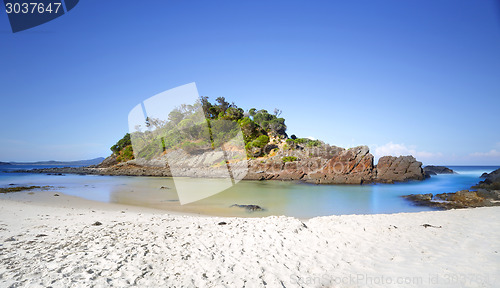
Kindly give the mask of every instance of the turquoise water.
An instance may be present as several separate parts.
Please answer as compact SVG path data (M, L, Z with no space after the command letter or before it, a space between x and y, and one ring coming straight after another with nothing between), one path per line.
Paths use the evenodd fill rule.
M449 166L459 174L447 175L437 175L427 180L393 184L349 185L316 185L293 182L269 181L241 181L231 188L213 196L187 205L179 205L175 186L171 178L136 177L122 176L67 175L61 176L38 174L10 173L0 173L0 188L10 184L23 185L49 185L66 194L98 201L152 207L162 209L213 215L258 217L272 215L284 215L302 218L331 215L354 214L370 214L427 211L434 209L414 205L399 196L420 193L445 193L466 189L480 181L479 176L485 172L491 172L500 166ZM229 207L233 204L253 204L261 206L267 210L250 213L241 208ZM0 170L26 169L41 167L0 166ZM198 181L186 178L185 181Z

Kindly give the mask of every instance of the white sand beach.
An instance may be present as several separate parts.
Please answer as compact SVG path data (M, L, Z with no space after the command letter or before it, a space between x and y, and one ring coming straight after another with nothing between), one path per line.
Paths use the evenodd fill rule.
M384 215L355 215L322 217L304 220L288 217L242 218L228 218L173 214L145 208L93 202L51 191L0 194L0 287L7 287L221 287L500 287L500 207ZM103 225L92 225L98 221Z

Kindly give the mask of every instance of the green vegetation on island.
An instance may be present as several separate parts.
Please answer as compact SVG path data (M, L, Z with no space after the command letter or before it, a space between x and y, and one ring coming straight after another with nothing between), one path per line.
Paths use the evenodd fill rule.
M292 135L292 137L291 139L287 139L286 142L288 145L295 144L302 144L306 146L307 147L314 147L319 146L323 143L319 140L314 140L307 138L299 138L293 137L296 135Z
M114 145L110 148L118 162L125 162L134 158L132 143L137 151L136 156L149 160L159 156L167 150L180 148L189 153L194 153L210 149L215 149L226 143L226 145L237 144L232 142L241 130L245 148L248 157L258 157L266 154L264 148L272 141L276 143L284 141L288 144L285 148L293 149L296 145L291 144L302 144L309 147L321 145L322 141L296 137L293 134L290 140L286 134L287 128L284 118L280 117L282 111L276 108L272 114L263 109L259 110L252 108L246 111L238 107L234 102L230 103L223 97L218 97L213 104L207 96L202 98L191 105L185 104L172 110L168 115L168 119L162 119L146 118L144 125L137 125L134 132L128 133Z
M116 157L117 161L120 162L125 162L134 159L134 158L131 139L129 133L126 133L124 137L118 141L115 145L113 145L110 149Z

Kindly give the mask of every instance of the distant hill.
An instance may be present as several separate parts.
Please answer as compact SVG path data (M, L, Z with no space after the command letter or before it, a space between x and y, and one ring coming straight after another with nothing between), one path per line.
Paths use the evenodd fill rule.
M27 162L0 162L0 165L10 165L8 164L15 165L69 165L73 166L74 165L83 166L96 165L102 162L105 159L102 157L98 157L100 158L96 158L88 160L68 161L49 161Z

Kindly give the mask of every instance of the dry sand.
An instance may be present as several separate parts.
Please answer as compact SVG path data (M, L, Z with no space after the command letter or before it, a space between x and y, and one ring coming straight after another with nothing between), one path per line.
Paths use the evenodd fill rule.
M91 201L46 191L29 194L25 192L0 195L0 287L28 286L33 287L124 287L128 286L151 287L500 287L500 207L385 215L355 215L320 217L305 221L289 217L243 218L229 218L167 214L163 211L144 208L101 203ZM103 225L93 225L97 220Z

